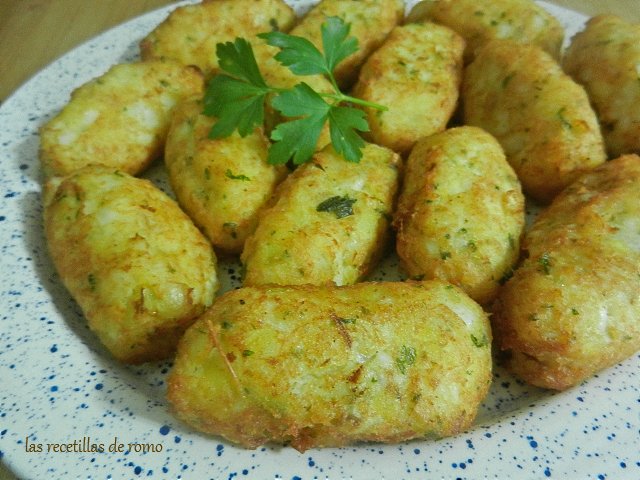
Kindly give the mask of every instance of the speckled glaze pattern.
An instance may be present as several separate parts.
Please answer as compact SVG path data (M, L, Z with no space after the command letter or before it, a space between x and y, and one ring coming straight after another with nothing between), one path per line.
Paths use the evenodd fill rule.
M171 365L167 362L128 368L115 362L88 329L80 311L58 279L49 258L43 236L37 129L65 104L72 89L107 70L114 63L130 61L138 56L137 42L168 14L169 6L108 31L59 59L25 84L0 107L0 240L2 264L0 279L0 460L21 478L58 479L192 478L197 479L352 479L497 478L538 479L543 478L640 479L640 354L568 391L552 393L524 385L498 367L492 389L473 428L457 437L435 441L417 441L395 445L360 445L349 448L314 450L301 454L290 448L270 446L252 451L235 447L218 438L198 434L171 416L165 398L165 377ZM89 443L103 444L106 452L47 452L47 444L82 444L86 437ZM584 16L544 3L564 23L569 37L583 26ZM229 289L238 284L238 264L222 263L219 270ZM390 279L397 275L397 261L388 258L375 277ZM156 165L149 174L163 189L169 191L162 167ZM162 451L146 452L126 451L128 443L152 444ZM291 1L299 14L309 7L310 1ZM43 444L43 452L28 452L27 442ZM108 452L112 442L124 444L125 452Z

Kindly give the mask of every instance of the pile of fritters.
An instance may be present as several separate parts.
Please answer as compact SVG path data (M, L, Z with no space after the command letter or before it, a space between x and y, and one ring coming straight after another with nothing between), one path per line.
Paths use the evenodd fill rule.
M177 8L140 42L141 61L117 66L76 90L67 106L41 129L41 158L44 175L45 230L51 256L64 284L81 307L93 331L118 360L142 362L177 355L167 395L177 416L196 428L252 448L268 441L287 442L299 449L373 441L389 442L457 434L470 426L491 382L493 344L510 370L531 384L554 389L568 388L640 350L640 94L640 27L608 15L591 19L562 55L563 29L557 20L531 0L429 0L418 3L406 17L403 0L322 0L300 19L283 0L209 0ZM331 83L321 75L297 77L273 58L276 50L255 35L276 29L306 38L322 49L320 26L333 15L348 23L361 48L336 68L339 87L362 99L386 105L387 111L364 108L370 127L360 163L348 163L335 152L325 130L312 161L294 169L267 164L270 129L283 119L267 105L266 124L245 137L208 138L216 119L203 114L204 84L219 72L215 45L244 36L252 45L262 73L269 84L286 89L303 80L318 91L331 92ZM244 268L243 288L217 296L216 255L239 256ZM394 244L406 282L367 282L366 277ZM162 155L177 202L138 175ZM525 196L545 208L525 233Z

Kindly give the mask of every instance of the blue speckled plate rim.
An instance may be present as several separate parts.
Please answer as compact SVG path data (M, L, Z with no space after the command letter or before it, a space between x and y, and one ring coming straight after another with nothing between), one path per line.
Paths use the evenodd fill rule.
M332 479L407 478L504 478L507 474L523 478L636 478L640 477L640 395L637 382L640 360L638 355L568 391L554 394L525 387L498 370L490 398L475 428L456 437L437 441L418 441L397 445L366 445L340 449L313 450L302 454L288 448L269 447L251 451L236 448L219 439L200 435L171 417L163 397L163 378L171 364L163 363L133 368L114 363L86 327L79 310L60 285L48 258L42 238L37 129L65 103L72 88L105 71L111 64L135 59L138 40L164 18L172 6L153 11L96 37L49 65L25 84L0 106L0 243L3 274L0 278L0 376L3 386L0 396L0 459L22 478L132 478L138 476L161 478L313 478ZM87 442L105 445L134 442L162 446L161 453L27 453L26 436L31 444ZM545 3L572 33L583 23L585 16ZM303 0L295 3L299 12L309 3Z

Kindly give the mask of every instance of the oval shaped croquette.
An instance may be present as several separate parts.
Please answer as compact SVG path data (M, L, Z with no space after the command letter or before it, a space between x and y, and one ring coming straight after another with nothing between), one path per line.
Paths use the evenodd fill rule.
M520 179L524 192L540 202L547 203L581 174L603 163L606 159L604 144L597 119L584 89L563 72L555 60L540 48L505 40L494 40L481 48L475 60L465 69L462 92L465 123L483 128L497 138L504 150L508 160Z
M88 166L66 177L51 179L46 186L45 211L45 230L50 255L62 281L82 310L91 329L118 360L134 363L166 358L172 354L184 330L212 303L218 284L216 273L216 259L210 244L176 203L149 182L103 166Z
M43 171L46 177L66 175L87 165L100 164L134 175L141 173L155 159L161 155L175 105L190 96L203 94L204 85L202 76L198 70L172 61L156 60L115 65L103 75L81 86L72 93L69 103L40 129L40 158Z
M371 270L383 253L389 236L389 227L398 185L400 157L391 150L369 143L363 150L363 155L359 163L347 162L330 146L315 154L311 161L299 167L280 184L268 208L264 210L255 232L247 240L241 258L245 268L244 286L274 283L279 285L324 284L346 285L358 281Z
M486 304L493 300L505 278L509 276L519 256L520 239L524 226L524 197L515 173L509 165L499 144L491 135L476 127L459 127L419 140L407 160L403 185L394 221L397 232L396 249L404 267L411 277L438 278L457 285L478 302Z
M203 115L202 102L194 98L177 107L168 136L164 156L172 188L180 204L207 236L213 245L219 252L227 254L241 254L246 239L256 228L259 214L277 185L287 175L286 167L269 165L267 161L269 142L260 129L242 138L236 131L229 137L214 140L209 138L209 132L216 119Z
M225 294L185 333L168 381L168 398L177 416L198 430L222 436L246 447L254 448L268 441L289 442L300 451L313 447L341 446L360 441L397 442L414 438L447 436L459 433L470 426L491 382L491 334L487 317L482 308L457 288L439 281L363 283L346 287L290 286L247 287Z
M503 288L496 302L492 319L497 346L505 352L507 366L517 375L533 385L561 390L577 384L599 371L625 359L640 349L640 208L640 156L628 155L611 161L582 176L553 201L550 207L539 216L525 238L524 247L528 257Z

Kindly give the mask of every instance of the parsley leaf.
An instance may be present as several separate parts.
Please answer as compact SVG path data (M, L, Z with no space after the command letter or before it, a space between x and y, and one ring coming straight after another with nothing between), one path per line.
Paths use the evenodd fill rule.
M269 45L278 47L282 50L274 56L275 59L288 68L297 75L310 75L323 74L330 75L332 71L327 68L323 54L306 38L290 35L280 32L269 32L260 34L258 36L265 39Z
M551 258L549 254L550 253L544 252L541 257L539 257L537 262L538 264L538 270L544 273L545 275L549 275L551 271Z
M233 42L218 43L216 47L216 53L219 60L219 67L224 71L239 79L243 80L257 87L268 88L261 74L255 58L251 44L246 39L238 38Z
M225 176L230 179L235 180L250 181L249 177L243 174L234 174L230 169L226 169Z
M356 130L367 132L369 128L364 112L358 109L338 106L333 106L329 112L330 128L330 135L332 143L337 153L341 154L345 159L351 162L358 162L362 156L361 149L365 146L365 142L358 134Z
M317 116L326 117L331 107L323 99L318 93L305 83L299 83L290 90L286 90L275 97L272 101L272 106L286 116L292 117L305 116Z
M297 75L325 75L335 89L333 93L317 92L305 83L300 83L289 89L283 89L268 85L260 73L250 42L239 37L235 41L217 44L216 52L222 73L210 80L204 99L204 115L218 117L209 134L211 139L227 137L237 130L241 136L246 136L264 124L265 102L270 99L273 108L290 119L279 124L271 131L271 138L274 142L269 149L268 160L269 164L281 164L292 160L294 164L304 163L312 157L324 125L328 122L332 144L337 152L350 162L360 161L365 143L358 133L369 131L365 114L351 105L361 105L386 111L386 107L343 94L338 88L333 71L339 63L358 49L357 39L349 36L350 26L338 17L330 17L321 27L324 54L307 39L275 31L258 35L270 45L280 48L275 58Z
M343 60L358 50L358 40L354 37L349 37L350 25L345 23L338 17L329 17L326 22L322 25L321 30L324 55L326 58L326 65L329 72L333 72L337 65Z
M481 337L479 338L472 334L470 335L472 342L473 343L475 347L480 348L487 346L489 343L487 336L483 333Z
M401 373L405 374L407 370L407 367L413 365L416 359L416 352L415 348L404 345L401 348L399 356L396 359L396 364Z
M95 275L92 273L90 273L87 278L88 283L91 291L93 292L96 291L97 284L97 280Z
M237 129L241 136L246 136L252 132L254 128L262 126L264 122L264 103L268 90L246 84L229 76L220 75L213 78L208 86L204 101L204 114L219 118L209 133L209 138L215 139L227 137Z
M267 159L269 164L282 164L292 159L294 164L301 164L309 160L315 151L317 142L325 122L325 118L314 116L308 116L308 117L279 124L272 132L271 139L275 141L270 147Z
M282 49L275 57L282 65L286 66L297 75L307 75L324 74L332 80L334 70L341 61L358 50L357 38L349 37L350 25L345 23L338 17L329 17L321 27L321 31L324 54L317 49L310 41L305 38L286 34L281 32L270 32L257 35L266 40L269 45Z
M356 322L356 318L347 318L337 317L338 321L343 324L355 324Z
M333 196L323 201L316 207L316 211L321 212L327 212L332 213L339 219L349 216L354 214L353 209L353 205L356 201L356 199L352 199L347 196L342 197L340 196Z
M317 143L331 107L310 87L305 82L297 85L292 89L281 93L272 100L272 106L286 116L293 117L304 116L295 120L279 124L272 132L271 137L275 142L270 148L268 156L268 163L273 164L285 163L292 158L294 164L301 164L308 160L314 153Z

